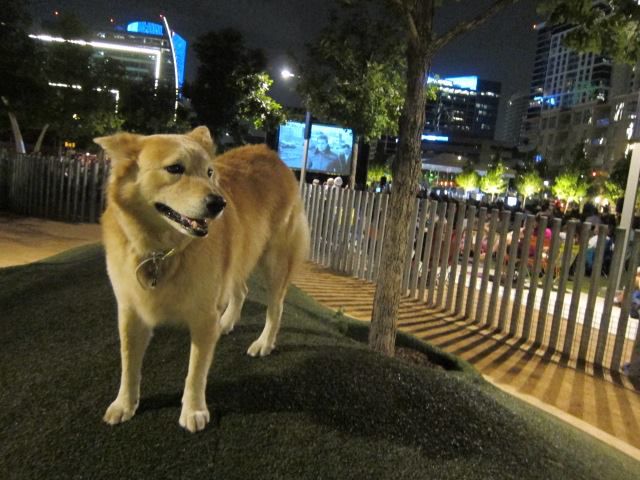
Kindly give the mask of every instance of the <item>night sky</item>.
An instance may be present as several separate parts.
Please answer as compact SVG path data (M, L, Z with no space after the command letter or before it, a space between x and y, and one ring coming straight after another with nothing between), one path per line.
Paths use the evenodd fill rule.
M297 102L292 85L279 79L279 71L288 64L287 51L301 52L306 41L311 41L325 23L328 11L335 2L330 0L189 0L138 1L110 0L97 2L84 0L68 0L46 1L30 0L30 6L34 20L51 18L54 10L75 12L89 27L106 25L110 16L119 24L133 20L155 20L161 12L166 15L171 27L191 43L201 34L226 27L234 27L243 33L249 46L264 48L269 58L269 70L275 81L272 93L275 99L289 106ZM535 11L535 0L521 0L517 5L509 7L482 27L460 38L439 53L431 71L441 76L477 75L483 78L502 82L503 100L507 99L511 93L529 88L536 39L531 25L540 20ZM492 3L491 0L462 0L457 3L450 0L453 8L442 8L435 21L440 30L460 18L465 18ZM187 53L187 80L195 76L195 61Z

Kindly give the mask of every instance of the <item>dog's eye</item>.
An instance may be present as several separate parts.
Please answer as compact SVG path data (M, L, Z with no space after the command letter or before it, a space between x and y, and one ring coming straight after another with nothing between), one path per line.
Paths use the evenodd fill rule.
M174 164L166 167L165 168L166 171L171 174L182 174L185 172L185 168L183 165L179 164Z
M213 175L213 170L212 168L208 168L207 173L207 174L210 179Z

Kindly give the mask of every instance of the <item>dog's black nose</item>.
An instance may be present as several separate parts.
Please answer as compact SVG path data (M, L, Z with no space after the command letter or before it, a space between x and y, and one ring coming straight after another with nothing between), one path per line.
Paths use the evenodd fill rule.
M205 199L206 203L206 206L209 216L214 217L218 215L226 206L226 201L222 196L213 194L209 194Z

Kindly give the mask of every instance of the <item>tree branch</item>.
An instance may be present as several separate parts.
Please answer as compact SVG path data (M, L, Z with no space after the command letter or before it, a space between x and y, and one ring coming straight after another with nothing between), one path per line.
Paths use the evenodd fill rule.
M496 0L488 9L479 14L475 17L459 23L443 34L437 37L431 45L430 50L435 53L462 34L476 28L484 23L507 6L517 3L520 0Z
M404 15L409 32L409 36L410 42L418 46L421 42L420 36L418 31L414 20L411 14L410 10L405 2L401 0L391 0L391 3L397 6L401 11Z

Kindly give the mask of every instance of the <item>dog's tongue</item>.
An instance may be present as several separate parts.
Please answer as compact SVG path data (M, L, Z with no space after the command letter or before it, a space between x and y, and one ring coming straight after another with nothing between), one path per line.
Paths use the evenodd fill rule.
M199 236L205 236L208 232L208 228L207 224L205 220L195 219L190 218L183 215L184 220L183 225L188 228L192 230L195 234Z

